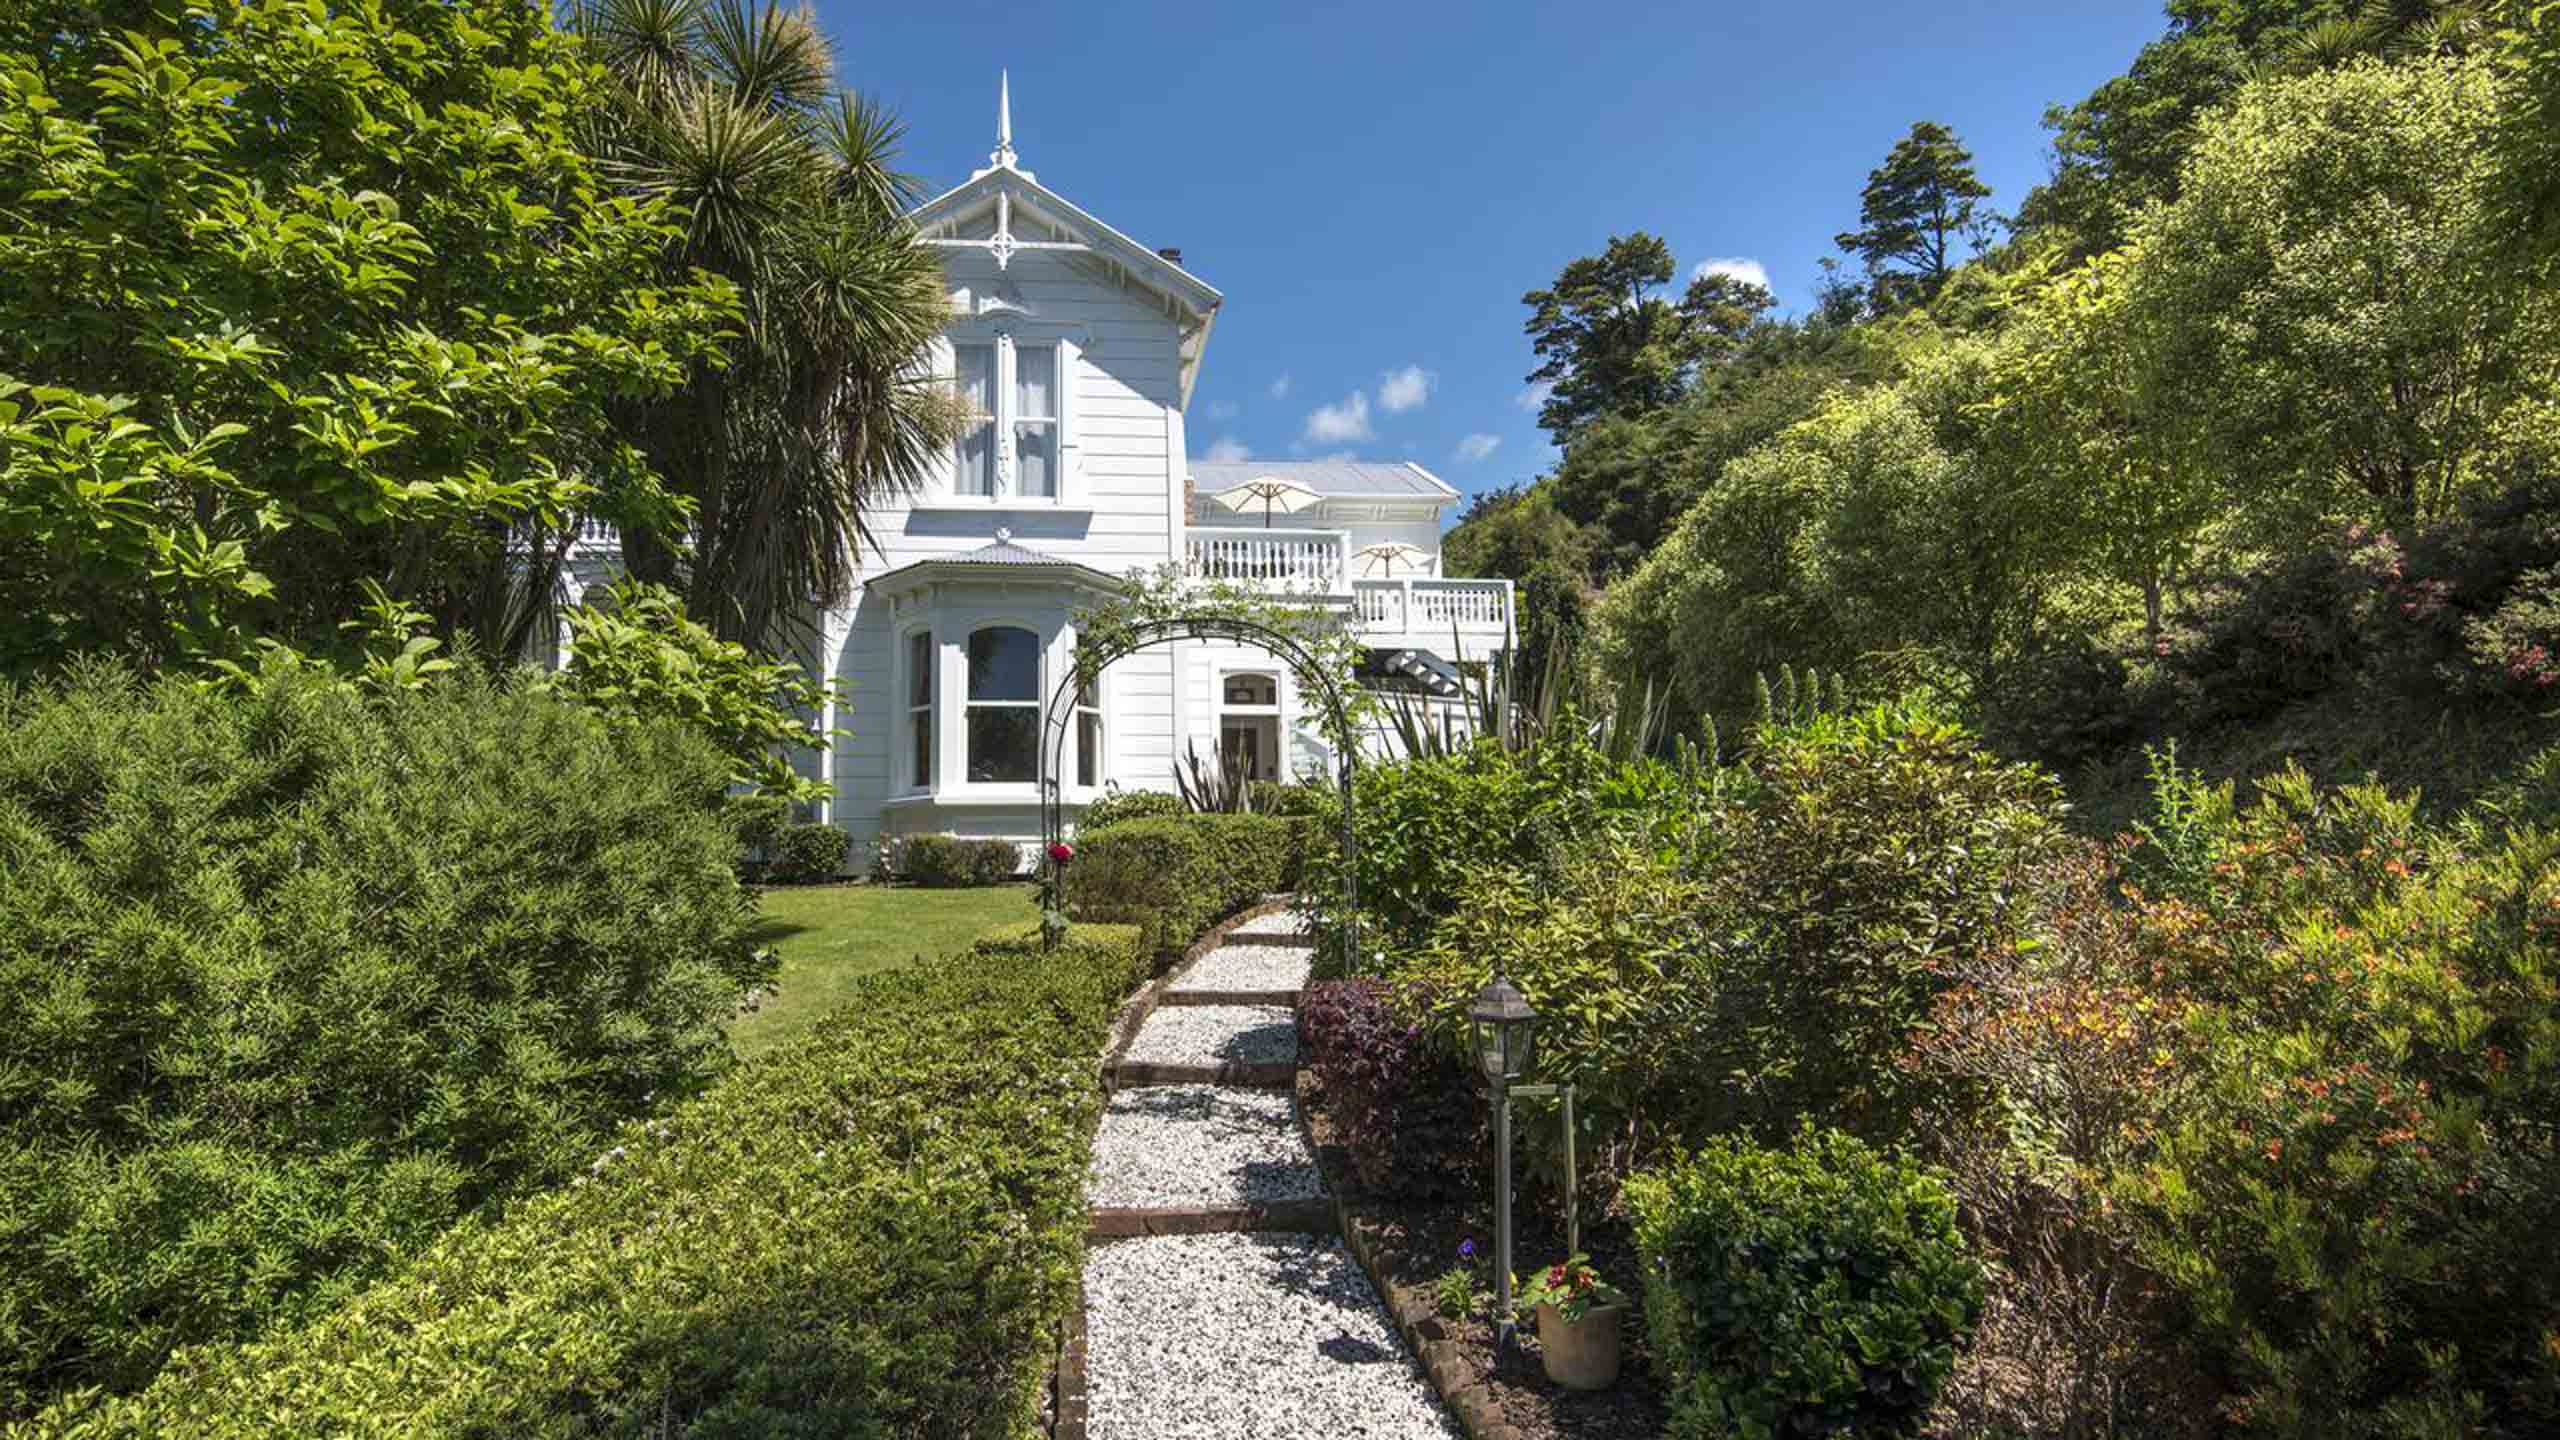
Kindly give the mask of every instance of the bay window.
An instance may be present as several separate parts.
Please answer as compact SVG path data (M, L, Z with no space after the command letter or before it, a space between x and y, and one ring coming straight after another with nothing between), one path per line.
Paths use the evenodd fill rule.
M1039 691L1041 642L1032 631L1009 626L994 626L972 632L967 643L966 774L970 783L1030 783L1037 779L1040 699Z

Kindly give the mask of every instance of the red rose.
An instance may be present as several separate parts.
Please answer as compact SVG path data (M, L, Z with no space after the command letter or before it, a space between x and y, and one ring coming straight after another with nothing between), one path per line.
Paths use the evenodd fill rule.
M1058 842L1050 845L1047 853L1052 860L1062 866L1074 858L1075 852L1072 846L1064 842Z

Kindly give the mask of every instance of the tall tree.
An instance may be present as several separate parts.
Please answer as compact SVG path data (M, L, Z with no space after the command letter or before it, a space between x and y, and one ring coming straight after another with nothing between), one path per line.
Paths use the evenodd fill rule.
M1676 303L1659 292L1675 278L1673 253L1659 237L1638 232L1611 240L1602 256L1577 258L1563 269L1554 287L1527 292L1521 299L1533 312L1523 326L1543 363L1526 378L1551 388L1538 422L1562 445L1595 417L1644 413L1669 404L1681 395L1700 364L1727 354L1775 300L1765 288L1720 272L1697 276Z
M372 593L503 649L531 624L520 544L570 533L585 512L622 517L666 509L667 496L613 421L620 403L671 392L737 316L727 285L660 263L678 237L662 204L616 199L578 142L602 102L591 68L539 9L509 0L372 0L340 7L253 0L195 9L129 0L24 0L0 7L0 671L40 666L72 650L117 650L149 666L240 655L258 638L326 649Z
M1975 174L1972 157L1949 127L1922 120L1892 149L1883 165L1870 173L1861 198L1861 229L1837 235L1835 244L1864 261L1872 279L1877 309L1890 309L1933 298L1955 267L1959 242L1979 243L1993 217L1979 204L1992 193Z
M571 17L620 86L622 105L599 145L631 192L668 203L685 221L684 242L667 269L725 276L742 293L746 317L726 368L698 373L681 395L632 405L628 417L645 450L690 503L689 532L670 522L625 533L626 555L636 575L683 588L688 608L726 636L777 652L793 645L813 603L838 597L851 581L877 498L918 486L950 437L950 399L915 362L947 317L941 267L901 219L915 186L893 166L900 125L878 106L835 87L833 49L807 13L753 0L583 0Z

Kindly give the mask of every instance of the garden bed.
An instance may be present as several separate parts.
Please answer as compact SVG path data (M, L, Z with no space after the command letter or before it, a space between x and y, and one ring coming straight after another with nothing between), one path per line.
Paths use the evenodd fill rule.
M1490 1282L1494 1241L1491 1195L1464 1204L1409 1201L1368 1192L1358 1187L1313 1087L1301 1081L1298 1096L1321 1167L1337 1198L1345 1237L1434 1382L1473 1440L1649 1440L1664 1433L1669 1413L1647 1355L1640 1311L1631 1307L1622 1324L1624 1361L1618 1383L1598 1393L1570 1390L1546 1380L1532 1324L1521 1328L1517 1352L1498 1361L1489 1300L1461 1321L1440 1317L1432 1285L1456 1262L1462 1243L1474 1241L1481 1277ZM1630 1230L1624 1222L1586 1215L1581 1239L1594 1267L1634 1295L1639 1266ZM1567 1254L1563 1217L1524 1203L1515 1208L1514 1267L1521 1275Z

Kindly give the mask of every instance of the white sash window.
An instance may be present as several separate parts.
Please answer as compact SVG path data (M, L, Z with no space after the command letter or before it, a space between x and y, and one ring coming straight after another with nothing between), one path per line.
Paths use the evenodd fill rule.
M1076 342L1063 337L965 330L950 345L950 379L964 415L963 429L956 442L951 492L954 498L1002 503L1065 502L1071 498L1076 476L1076 448L1069 411L1078 354Z

